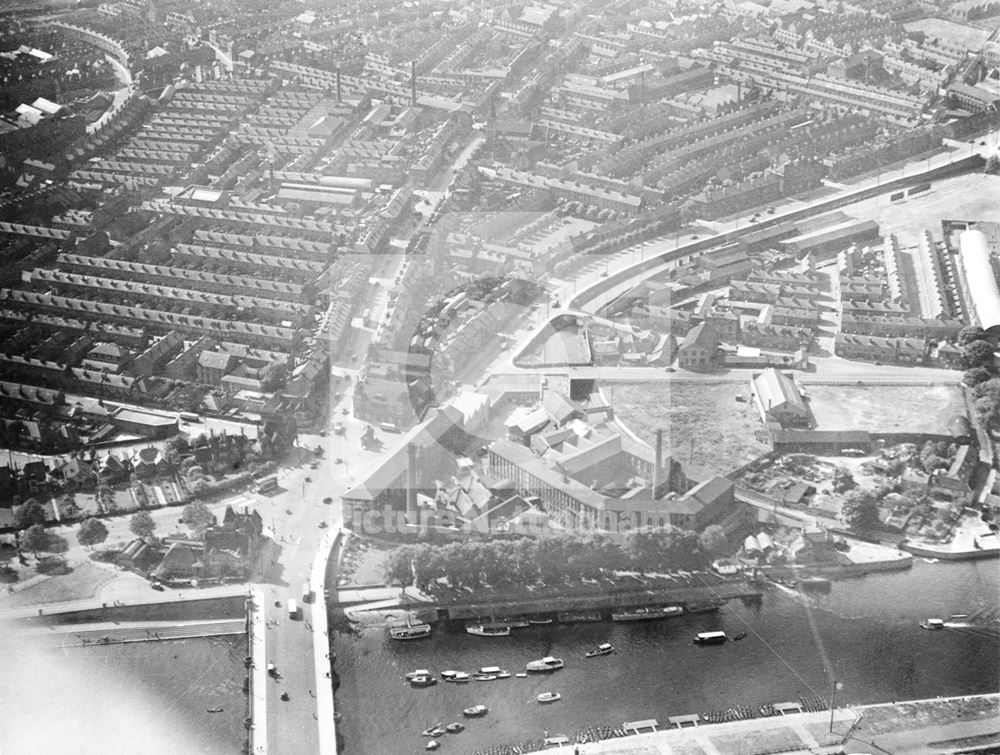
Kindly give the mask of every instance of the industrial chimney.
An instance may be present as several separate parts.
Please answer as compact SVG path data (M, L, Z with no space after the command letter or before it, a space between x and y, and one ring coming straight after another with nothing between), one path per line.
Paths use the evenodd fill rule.
M406 517L408 522L414 525L418 524L417 510L418 464L418 449L413 443L409 443L406 448L407 450L407 461L405 485L406 485Z
M655 453L652 486L652 496L654 500L657 498L660 482L662 458L663 432L662 429L657 429L656 434Z

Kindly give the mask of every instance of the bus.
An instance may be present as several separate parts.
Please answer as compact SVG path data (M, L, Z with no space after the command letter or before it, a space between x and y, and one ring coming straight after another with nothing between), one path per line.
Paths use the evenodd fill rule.
M192 413L180 413L179 417L183 421L189 423L200 423L203 421L199 415Z
M270 475L259 480L255 491L260 494L264 494L270 492L278 487L277 475Z

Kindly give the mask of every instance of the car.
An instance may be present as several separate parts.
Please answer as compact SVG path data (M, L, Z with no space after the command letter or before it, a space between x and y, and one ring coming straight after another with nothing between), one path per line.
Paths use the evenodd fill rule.
M312 462L310 465L310 469L316 469L318 466L318 462Z
M327 431L323 430L319 432L321 438L322 437L326 437L327 435Z
M675 368L671 366L667 366L664 371L669 372L675 372L676 370Z
M165 591L165 588L161 583L157 582L151 582L150 584L151 588L157 591Z
M336 435L341 435L341 436L345 435L346 431L346 426L341 422L339 421L334 423L333 429Z
M310 476L306 476L305 478L305 482L307 483L311 483L312 482L312 478Z
M322 502L327 505L332 504L333 500L332 497L325 497Z

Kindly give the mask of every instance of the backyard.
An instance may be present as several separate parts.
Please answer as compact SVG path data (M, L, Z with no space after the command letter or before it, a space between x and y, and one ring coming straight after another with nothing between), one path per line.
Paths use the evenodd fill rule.
M655 444L655 434L658 429L664 430L664 451L682 463L687 475L700 480L715 475L723 475L772 450L759 415L749 396L749 385L743 381L730 383L675 382L651 384L614 384L613 393L606 387L605 394L611 396L616 415L626 427L651 446Z

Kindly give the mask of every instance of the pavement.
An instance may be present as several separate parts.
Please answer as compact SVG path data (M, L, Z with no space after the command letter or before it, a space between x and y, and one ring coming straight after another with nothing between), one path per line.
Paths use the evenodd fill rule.
M972 736L1000 741L1000 696L994 694L967 698L944 698L836 709L832 712L801 713L720 724L689 726L591 743L564 746L546 751L559 755L619 754L624 755L759 755L776 752L828 755L847 752L876 752L897 755L927 755L963 749L958 741Z

